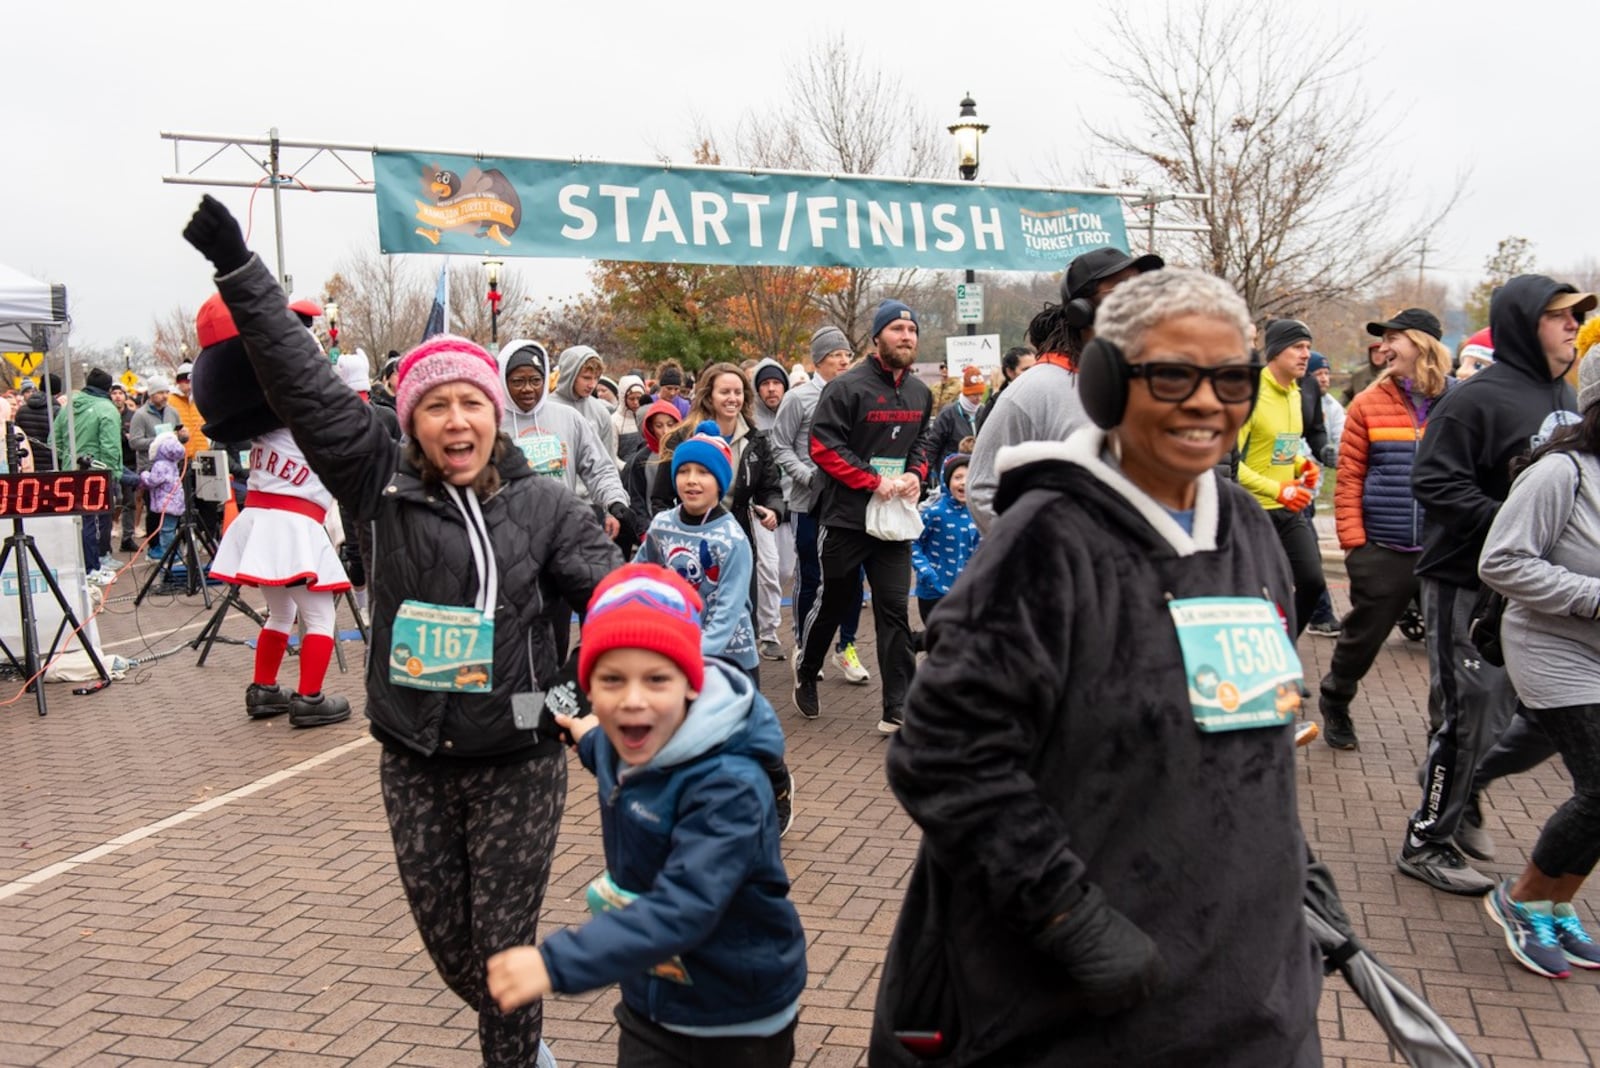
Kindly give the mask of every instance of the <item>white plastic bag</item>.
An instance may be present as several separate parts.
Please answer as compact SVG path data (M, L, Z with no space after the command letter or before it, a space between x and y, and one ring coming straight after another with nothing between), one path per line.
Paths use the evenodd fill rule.
M914 503L906 498L897 496L886 499L874 495L867 504L865 519L867 534L880 540L895 542L915 541L922 534L924 523Z

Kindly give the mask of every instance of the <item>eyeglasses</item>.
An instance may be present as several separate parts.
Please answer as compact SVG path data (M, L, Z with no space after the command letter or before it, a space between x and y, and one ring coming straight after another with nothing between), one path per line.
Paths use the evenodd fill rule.
M1153 399L1167 403L1181 403L1191 398L1197 391L1202 381L1209 381L1218 400L1227 404L1246 403L1254 398L1263 364L1257 363L1235 364L1206 368L1187 363L1148 361L1128 366L1129 375L1145 379Z
M543 386L543 379L538 377L518 377L507 380L507 387L512 390L519 391L532 390Z

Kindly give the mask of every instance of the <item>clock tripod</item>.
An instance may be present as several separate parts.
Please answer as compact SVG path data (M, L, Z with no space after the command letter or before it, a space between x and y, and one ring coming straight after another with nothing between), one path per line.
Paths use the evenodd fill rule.
M3 497L13 527L0 548L0 576L13 562L21 614L22 660L0 639L0 650L27 681L27 689L34 691L39 717L47 714L41 664L48 665L66 635L75 633L99 676L100 683L73 691L80 694L98 692L112 681L93 645L81 634L82 625L38 549L34 537L25 530L23 517L30 491L34 507L30 514L66 515L102 512L110 509L109 477L102 473L59 473L51 475L3 475L0 479L11 484ZM35 570L61 609L62 620L48 649L40 656L33 586ZM56 504L67 503L66 508L40 506L43 494L60 495L65 483L67 496ZM15 439L7 434L7 466L14 470L17 460ZM100 507L81 507L85 501L99 501Z

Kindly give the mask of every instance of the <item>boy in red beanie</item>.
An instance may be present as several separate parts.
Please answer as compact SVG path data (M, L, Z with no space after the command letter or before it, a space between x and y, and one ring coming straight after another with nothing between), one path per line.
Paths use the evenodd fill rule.
M488 962L488 989L505 1013L555 992L578 993L620 982L618 1068L640 1065L788 1066L793 1060L798 1001L806 976L804 938L779 850L779 824L766 765L782 758L783 738L775 712L742 670L701 654L701 599L679 576L660 566L633 563L611 574L597 587L587 610L578 676L593 705L593 718L555 717L574 739L581 762L597 777L607 869L589 888L586 899L594 918L582 927L555 932L538 947L522 946L496 954Z

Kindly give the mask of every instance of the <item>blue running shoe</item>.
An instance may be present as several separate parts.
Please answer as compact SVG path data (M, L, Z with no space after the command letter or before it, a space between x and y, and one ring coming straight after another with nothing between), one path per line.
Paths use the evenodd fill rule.
M1486 910L1505 932L1506 943L1517 960L1528 970L1548 978L1568 978L1567 958L1558 940L1556 923L1550 902L1516 902L1509 897L1511 879L1507 878L1484 899Z
M1557 938L1567 961L1576 966L1587 969L1600 969L1600 949L1591 938L1583 926L1573 906L1569 903L1558 903L1553 908Z

